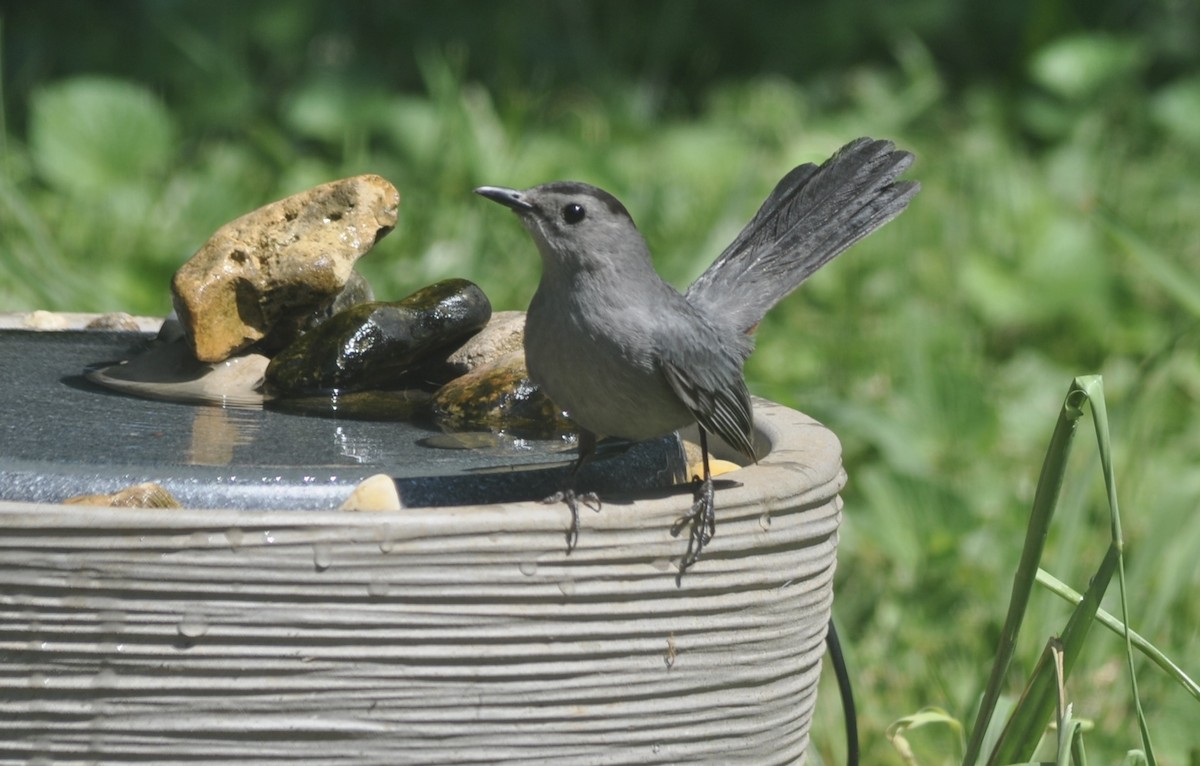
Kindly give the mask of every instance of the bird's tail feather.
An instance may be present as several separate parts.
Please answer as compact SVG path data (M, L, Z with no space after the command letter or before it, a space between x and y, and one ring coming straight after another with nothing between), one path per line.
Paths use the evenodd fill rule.
M779 183L747 226L687 291L688 301L711 316L719 316L745 332L751 331L765 314L818 268L902 212L919 189L918 182L896 180L914 162L911 153L894 149L892 142L860 138L844 146L822 165L804 164L792 170Z

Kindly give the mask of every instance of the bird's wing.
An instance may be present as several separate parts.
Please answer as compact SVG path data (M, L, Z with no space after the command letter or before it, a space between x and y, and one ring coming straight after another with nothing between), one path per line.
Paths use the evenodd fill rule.
M735 375L717 376L710 372L723 366L690 365L690 369L700 369L700 373L688 373L681 365L665 359L662 363L663 373L673 391L705 430L718 435L728 444L752 460L757 459L753 444L753 419L749 392L740 371L740 364L734 364Z

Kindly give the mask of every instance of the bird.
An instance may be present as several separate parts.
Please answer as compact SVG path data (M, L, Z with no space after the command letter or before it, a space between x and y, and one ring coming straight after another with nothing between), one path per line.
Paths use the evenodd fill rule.
M921 188L919 182L899 179L915 158L889 141L862 137L847 143L822 164L803 163L785 174L736 238L683 293L656 272L648 246L625 206L611 192L577 181L554 181L523 190L485 185L473 191L512 210L533 239L541 258L541 276L526 313L524 348L529 377L579 426L578 454L562 490L546 500L566 503L572 515L567 535L568 554L578 542L581 504L599 511L600 499L593 493L577 493L574 484L580 468L593 456L598 438L615 437L635 442L663 436L695 422L699 427L703 475L696 478L692 507L671 531L675 534L690 524L689 543L679 565L680 576L696 562L716 532L716 515L707 436L713 433L752 462L757 461L751 400L742 367L754 348L754 331L767 312L825 263L901 213Z

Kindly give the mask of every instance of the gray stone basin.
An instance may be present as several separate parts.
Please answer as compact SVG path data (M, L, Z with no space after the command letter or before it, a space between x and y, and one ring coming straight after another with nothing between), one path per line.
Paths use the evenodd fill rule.
M585 511L579 545L569 556L563 547L567 513L561 505L515 500L357 513L295 508L199 507L171 510L98 508L9 499L0 505L0 762L429 764L500 763L798 763L805 757L830 612L844 477L835 435L802 413L762 400L754 401L762 460L721 478L737 479L717 490L717 535L677 586L675 574L687 541L669 530L692 502L689 488L611 489L599 514ZM187 451L196 439L194 420L163 436L149 436ZM58 423L57 446L85 455ZM313 455L337 453L339 447L315 443ZM23 412L8 406L5 423ZM112 429L129 427L114 416Z
M0 358L21 361L0 366L0 390L8 392L0 406L0 499L55 503L76 495L107 493L149 480L161 484L186 507L222 507L246 509L336 509L359 481L380 472L395 477L404 505L421 506L536 499L556 492L574 453L560 441L499 440L481 443L403 421L377 421L314 416L261 408L234 408L148 399L116 393L84 379L84 369L111 364L138 354L153 336L144 333L83 330L44 332L0 328ZM674 437L645 444L608 446L581 479L596 490L663 487L683 476L684 458Z

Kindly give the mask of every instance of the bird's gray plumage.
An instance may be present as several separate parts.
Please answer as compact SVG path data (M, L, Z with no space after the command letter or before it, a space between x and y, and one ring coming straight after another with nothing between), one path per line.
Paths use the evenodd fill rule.
M785 175L749 224L683 296L655 272L645 241L623 205L607 191L575 181L558 181L520 191L486 185L475 191L516 211L542 253L542 276L526 318L526 357L530 376L584 428L597 434L640 440L663 435L695 421L754 461L754 425L742 367L753 346L747 334L771 308L822 265L900 213L918 190L916 182L894 180L912 163L912 156L883 140L857 139L821 165L803 164Z
M532 379L582 427L598 435L640 440L661 436L695 421L753 458L750 400L742 374L742 361L751 341L702 314L656 273L644 241L624 207L608 193L588 185L559 181L522 192L486 187L479 192L514 208L533 237L544 260L542 277L527 312L525 335L526 362ZM569 224L565 212L571 204L581 207L584 218Z
M644 240L624 206L608 192L577 182L554 182L523 191L485 186L475 191L513 209L534 238L543 260L542 278L527 312L525 350L530 377L583 428L595 434L639 440L660 436L694 421L754 460L752 411L741 367L754 346L748 334L768 310L823 264L901 212L919 188L916 183L895 180L913 161L889 142L861 138L847 145L821 166L804 164L787 173L738 237L683 295L657 275Z
M542 257L542 276L526 315L525 354L530 377L580 425L580 453L565 489L555 497L566 501L573 519L567 535L568 553L578 537L580 503L599 505L595 496L578 495L571 483L595 446L595 436L615 436L638 441L663 435L693 422L699 422L704 469L690 514L691 532L687 551L680 562L680 576L698 557L715 532L714 486L709 468L706 433L713 433L754 461L752 410L742 368L754 345L750 334L767 311L822 265L901 212L918 190L918 184L896 180L914 159L888 142L861 138L846 145L821 166L801 165L784 176L746 228L683 295L662 280L653 268L647 245L624 206L608 192L578 182L556 182L521 191L499 187L480 187L476 192L513 209L531 234Z

